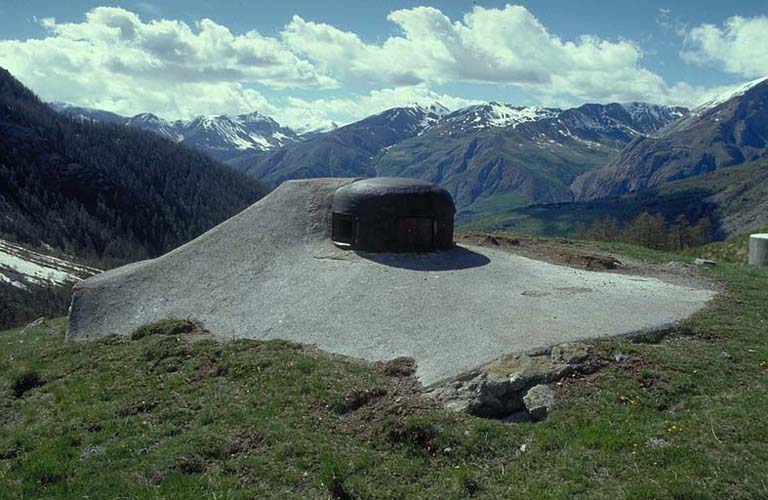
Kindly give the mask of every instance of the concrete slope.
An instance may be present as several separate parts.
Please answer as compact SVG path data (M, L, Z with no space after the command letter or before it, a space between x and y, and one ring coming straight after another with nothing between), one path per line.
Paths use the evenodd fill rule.
M566 341L627 333L661 326L683 319L702 307L715 292L683 287L648 278L582 271L536 261L485 248L465 247L433 254L358 254L336 248L327 238L330 201L334 190L351 179L327 179L287 182L260 202L191 242L159 258L116 269L79 283L73 296L68 337L75 339L93 338L111 333L128 334L142 324L170 317L195 317L221 338L280 338L311 344L328 351L371 360L384 360L407 355L417 360L417 375L424 384L431 384L485 364L501 354L548 346Z

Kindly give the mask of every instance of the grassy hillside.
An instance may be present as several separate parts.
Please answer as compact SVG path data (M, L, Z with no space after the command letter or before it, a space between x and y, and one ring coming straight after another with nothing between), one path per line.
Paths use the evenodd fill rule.
M670 221L684 213L692 222L707 214L715 222L718 236L727 237L768 225L768 161L760 160L669 183L658 189L642 191L621 196L586 202L564 203L517 208L513 204L511 210L501 205L492 206L492 210L460 211L458 222L461 228L467 230L501 230L540 235L575 236L579 224L589 226L594 220L607 216L615 217L620 223L630 221L643 211L662 214Z
M307 351L289 343L249 341L213 342L193 324L184 322L147 329L138 340L111 337L91 343L64 341L64 320L55 320L28 330L0 333L0 498L394 498L675 498L766 498L768 467L768 328L768 270L724 263L708 271L728 289L712 306L682 326L678 333L654 345L612 339L596 343L596 359L603 368L593 375L568 380L556 387L556 405L545 422L511 424L448 413L420 397L403 364L375 366ZM610 249L657 261L691 258L614 245Z

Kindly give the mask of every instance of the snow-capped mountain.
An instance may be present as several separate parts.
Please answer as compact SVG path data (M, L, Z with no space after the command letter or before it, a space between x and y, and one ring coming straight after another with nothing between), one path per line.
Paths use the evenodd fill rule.
M378 155L408 138L419 136L439 124L448 111L444 106L435 103L428 106L415 104L386 110L323 134L309 137L305 135L302 141L289 144L285 147L261 153L245 155L235 159L230 164L274 185L288 179L316 177L375 176L376 172L371 163Z
M52 107L58 111L82 119L117 123L154 132L172 141L182 143L204 152L217 159L226 160L250 151L257 152L270 150L300 140L298 134L289 128L280 126L274 119L257 112L232 116L225 115L211 116L200 116L190 120L167 121L151 113L142 113L129 118L105 111L69 105L65 103L51 103Z
M327 120L317 124L294 129L297 135L303 140L309 139L325 133L333 131L341 126L338 122Z
M475 105L460 109L448 115L444 121L447 126L468 130L489 128L508 127L514 128L521 124L558 116L562 111L558 109L544 108L536 106L526 107L517 107L506 104L491 102L492 103Z
M639 137L631 142L606 165L585 174L575 181L572 188L578 199L592 199L655 187L678 180L768 157L768 79L762 78L728 91L695 108L690 114L647 137Z
M444 184L451 192L461 208L487 197L499 197L523 204L570 200L569 182L585 171L600 165L634 138L653 134L687 113L686 109L639 103L598 105L590 104L567 110L537 107L518 107L496 102L465 107L451 112L437 103L431 106L413 105L390 109L308 140L290 144L280 149L240 157L233 165L272 185L290 179L314 177L391 175L421 178Z
M475 105L460 109L450 114L442 121L441 126L467 131L494 128L510 128L515 129L541 125L556 126L566 135L571 135L575 132L598 131L623 132L625 136L645 135L652 133L686 115L688 110L684 108L661 106L638 102L621 104L589 104L565 110L557 108L546 108L537 106L519 107L492 102L487 104Z
M142 113L129 118L125 122L126 125L151 131L174 142L180 142L184 140L184 134L176 124L166 121L151 113Z
M688 109L639 102L584 105L569 109L511 105L497 102L473 105L452 111L436 102L428 105L416 104L388 109L347 125L297 133L260 114L200 117L187 122L166 122L152 115L137 115L132 123L206 152L274 186L286 180L311 177L395 175L417 177L443 183L449 188L460 206L467 206L487 197L506 197L520 204L568 201L572 198L570 183L590 169L604 165L611 157L634 139L659 135L664 128L687 117Z
M221 115L217 116L201 116L186 122L174 122L177 128L183 136L182 141L192 147L206 152L212 156L225 160L247 151L265 151L282 146L299 140L297 134L289 128L282 127L274 120L257 112L234 116Z
M754 87L768 80L768 77L762 77L734 87L708 99L694 108L691 113L693 116L699 116L703 114L708 110L713 109L726 102L736 97L742 96Z

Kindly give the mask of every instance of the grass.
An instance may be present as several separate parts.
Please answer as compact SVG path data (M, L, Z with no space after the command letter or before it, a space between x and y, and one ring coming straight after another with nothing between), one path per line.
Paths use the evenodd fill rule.
M708 271L728 288L710 308L689 320L679 334L656 343L634 343L621 339L597 342L594 349L606 367L592 375L567 381L556 387L556 405L545 422L510 424L449 413L419 398L396 371L308 351L288 342L239 340L220 344L201 335L162 334L180 325L166 325L137 339L109 337L93 342L65 342L63 320L53 320L23 333L19 329L0 333L0 498L467 498L768 498L768 271L725 262ZM650 260L691 259L622 246L621 252ZM612 361L618 352L627 358L622 362Z

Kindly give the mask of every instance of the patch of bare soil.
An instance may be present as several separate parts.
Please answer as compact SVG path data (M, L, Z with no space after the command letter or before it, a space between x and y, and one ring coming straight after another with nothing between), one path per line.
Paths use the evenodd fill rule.
M399 420L405 417L427 413L442 409L442 404L432 398L425 397L423 387L415 376L415 360L403 357L384 362L373 363L374 368L386 376L373 387L351 387L343 397L335 401L328 401L316 410L322 413L331 413L340 417L339 424L344 432L352 432L372 439L384 433L388 423L395 419Z
M655 264L604 251L589 242L564 239L525 237L472 232L457 234L456 243L497 249L532 259L584 270L650 277L677 285L721 291L721 286L705 274L701 268L695 265L677 262Z

